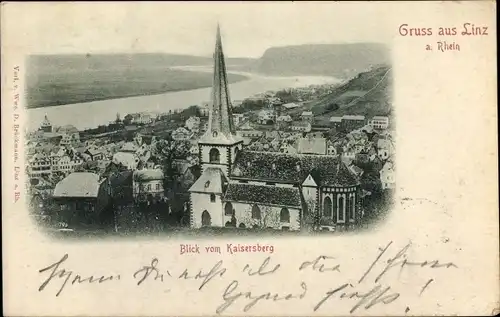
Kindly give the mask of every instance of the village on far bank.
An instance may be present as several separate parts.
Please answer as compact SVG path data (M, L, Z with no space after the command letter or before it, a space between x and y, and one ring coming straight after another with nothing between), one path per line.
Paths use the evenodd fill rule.
M327 84L265 92L242 100L231 100L219 30L214 57L214 80L211 101L162 113L147 113L117 114L114 121L96 128L80 131L71 125L53 126L50 118L46 116L40 127L26 136L26 188L32 215L41 225L53 232L168 232L205 230L251 232L260 230L285 231L347 231L368 226L390 209L395 181L393 125L390 113L363 115L346 113L345 103L329 102L320 113L311 105L340 88L338 84ZM352 105L367 92L349 101ZM343 115L334 115L341 108ZM383 80L389 70L383 70Z

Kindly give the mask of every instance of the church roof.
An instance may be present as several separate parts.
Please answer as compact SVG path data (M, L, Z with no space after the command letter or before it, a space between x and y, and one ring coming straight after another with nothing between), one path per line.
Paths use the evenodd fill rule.
M224 187L226 182L227 184L227 179L222 171L218 168L209 167L205 169L201 175L197 180L191 187L189 190L190 192L205 193L224 193Z
M343 187L359 185L359 181L355 175L350 171L344 163L333 157L324 155L310 155L294 154L274 152L265 152L249 151L243 150L236 159L230 174L230 178L241 179L248 179L273 182L300 184L310 174L314 177L315 181L321 186Z
M301 196L299 188L293 188L270 186L248 184L230 183L224 197L224 201L230 201L270 205L276 205L299 208L301 207Z
M209 114L208 129L199 141L207 143L229 144L233 144L242 140L236 135L235 125L233 121L232 108L228 85L226 68L219 26L217 28L216 43L214 55L214 64L213 83L211 99L209 107Z

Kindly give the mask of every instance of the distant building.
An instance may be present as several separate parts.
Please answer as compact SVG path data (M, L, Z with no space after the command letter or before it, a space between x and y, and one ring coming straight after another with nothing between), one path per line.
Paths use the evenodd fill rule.
M52 173L50 157L43 153L36 153L29 159L28 164L28 171L30 176L32 177L36 177L49 175Z
M286 109L293 109L299 107L300 105L296 103L285 103L287 104L283 104L282 107Z
M377 142L377 151L378 157L382 160L388 159L388 158L394 154L395 150L391 140L383 139L379 139Z
M124 166L128 169L130 170L134 170L136 169L139 162L139 158L134 155L133 153L127 152L119 152L115 154L114 153L112 160L112 162L116 164L120 164Z
M387 129L389 125L389 118L385 116L374 116L369 122L368 124L374 128L374 129L383 130Z
M385 189L393 189L395 186L395 173L394 169L393 164L391 161L387 161L384 165L380 172L380 179L382 184L382 188Z
M310 111L304 111L303 113L302 111L301 118L303 121L312 123L314 118L313 113Z
M330 117L329 121L331 126L336 127L336 128L341 126L342 124L342 117L333 116L331 117Z
M298 139L298 153L303 154L318 154L323 155L327 154L326 139L324 138L307 137L303 138Z
M348 131L356 129L363 127L366 123L365 118L365 116L359 115L344 115L342 118L342 126Z
M44 120L41 125L40 130L44 132L52 133L53 132L52 129L53 128L51 123L48 119L47 115L45 115Z
M311 123L302 121L303 122L293 122L290 127L290 128L292 131L301 132L310 132L311 130Z
M95 161L101 160L104 159L104 155L100 149L96 148L89 148L83 153L89 156L90 160Z
M99 180L98 174L87 172L76 172L70 174L56 185L54 191L53 198L60 207L60 212L62 217L70 226L76 224L95 224L100 222L100 214L110 203L110 191L107 180Z
M133 176L133 195L135 201L150 202L155 202L161 200L165 197L163 184L164 178L163 172L159 169L145 169L134 171Z
M245 115L243 114L233 114L233 120L235 125L239 125L240 123L244 121L245 117Z
M131 114L132 118L131 123L136 124L149 124L153 122L153 117L151 114L143 112L144 113L139 113Z

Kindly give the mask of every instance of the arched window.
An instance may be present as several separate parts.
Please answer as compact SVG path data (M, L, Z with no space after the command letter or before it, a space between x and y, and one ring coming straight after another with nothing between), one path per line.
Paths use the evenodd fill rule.
M204 210L202 214L202 226L210 226L211 224L211 217L207 210Z
M290 221L290 214L287 208L282 208L280 214L280 221L283 222L289 223Z
M234 159L236 159L240 151L239 148L236 147L235 150Z
M228 216L232 216L234 214L233 211L233 207L231 202L227 202L225 205L225 215Z
M331 218L332 216L332 202L329 196L324 199L323 210L323 216L326 217Z
M241 229L246 228L246 225L244 223L240 223L239 228L243 228Z
M216 195L215 194L211 194L210 196L210 200L211 202L215 202L216 200Z
M210 163L220 163L220 153L218 149L214 148L212 148L209 153L209 159Z
M345 211L344 208L344 197L342 196L340 196L338 200L338 216L337 220L340 222L344 222L345 217L344 216Z
M350 214L350 219L354 221L355 220L355 216L356 204L355 196L353 195L351 199Z
M260 208L256 205L255 204L252 208L252 219L261 219L261 212Z

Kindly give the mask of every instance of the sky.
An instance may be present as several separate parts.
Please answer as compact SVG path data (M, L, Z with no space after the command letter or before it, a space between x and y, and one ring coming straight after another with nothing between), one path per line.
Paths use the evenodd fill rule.
M215 3L211 2L171 2L167 3L109 2L105 3L63 2L53 3L31 3L29 9L22 10L23 5L17 5L16 22L17 34L16 43L30 53L45 54L79 53L158 52L210 56L214 48L217 21L220 23L224 50L228 57L260 57L266 49L275 46L321 43L388 42L392 36L388 29L386 8L379 3L367 2L268 2L264 3L248 2Z

